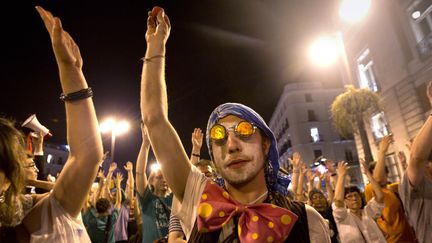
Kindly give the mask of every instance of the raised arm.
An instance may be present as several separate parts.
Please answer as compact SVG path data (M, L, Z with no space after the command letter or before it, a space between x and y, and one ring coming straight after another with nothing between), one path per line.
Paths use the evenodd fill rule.
M148 138L147 130L146 130L145 126L141 126L142 134L142 141L143 139L141 146L138 156L136 164L136 189L139 195L142 197L148 184L148 180L146 175L146 171L148 156L149 151L150 147L150 141Z
M191 164L178 135L174 128L168 120L168 109L165 79L165 63L166 43L170 32L171 26L168 18L162 9L157 16L157 21L155 22L153 17L149 15L147 22L147 30L146 35L147 47L143 64L141 86L141 111L142 119L146 125L154 154L161 165L162 172L169 186L180 201L182 201L187 179L191 168Z
M103 189L104 191L105 183L105 178L103 170L100 170L98 173L99 183L98 181L98 186L96 191L91 199L91 205L94 207L96 207L96 203L99 198L101 198L102 192Z
M73 217L78 216L85 201L98 170L99 164L102 158L103 153L101 137L98 127L98 123L92 99L80 97L81 99L65 101L66 115L67 141L70 147L70 152L69 157L53 189L53 195L59 202L65 211ZM67 32L63 30L60 19L55 17L49 12L40 7L36 7L50 36L54 53L57 63L59 71L62 92L67 95L80 91L90 96L91 93L87 91L88 86L82 71L82 60L78 46Z
M102 189L101 196L103 198L105 198L113 202L115 201L114 198L111 198L111 192L110 194L111 185L113 185L115 187L115 183L113 184L112 183L112 179L114 172L117 168L117 164L116 162L112 162L110 165L106 178L106 180L104 188Z
M200 158L200 153L202 145L203 139L203 134L201 129L199 128L195 128L193 133L192 134L192 139L191 137L192 145L192 149L190 157L190 160L193 165L195 165L199 162Z
M334 199L335 206L339 208L344 207L345 207L344 198L345 200L345 189L344 184L346 175L346 171L347 163L344 162L346 161L342 161L340 162L339 162L336 170L338 176L335 188Z
M368 170L366 162L365 163L364 159L360 159L360 162L362 169L363 172L367 177L372 186L374 195L375 195L375 201L379 203L383 203L384 201L384 197L383 193L379 184L373 177L369 170Z
M418 186L425 179L426 173L425 165L432 150L432 115L429 115L426 121L416 136L411 146L409 164L408 162L407 172L410 183L414 186ZM427 93L429 100L432 106L432 80L427 87Z
M325 182L327 194L327 198L329 205L331 205L333 201L334 197L334 192L333 188L331 184L331 176L329 172L326 172L324 175Z
M385 157L390 144L392 141L392 135L388 135L384 137L383 137L380 142L378 154L378 159L373 172L373 177L379 184L384 186L387 182L387 175L385 171Z
M117 173L116 176L115 180L116 192L116 198L114 206L115 208L120 209L122 200L121 186L121 182L123 179L123 175L121 173Z
M299 153L298 152L294 152L292 161L290 158L290 162L292 165L292 180L291 182L292 186L292 190L294 194L297 194L298 181L300 173L300 163L301 157Z
M132 162L128 161L124 167L125 170L127 171L128 175L125 191L126 196L126 200L129 206L131 207L131 203L133 202L134 193L134 189L135 183L133 172L133 166Z
M300 170L298 182L297 188L296 195L297 200L302 201L304 201L304 190L303 185L304 179L306 175L307 171L306 165L302 162L300 164Z

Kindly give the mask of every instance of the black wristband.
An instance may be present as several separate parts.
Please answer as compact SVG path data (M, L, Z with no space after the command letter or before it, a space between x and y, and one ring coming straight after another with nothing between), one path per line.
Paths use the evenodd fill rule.
M199 157L200 157L200 154L198 154L192 153L192 156Z
M60 100L65 101L73 101L83 99L85 99L93 96L93 92L91 88L89 87L90 88L80 90L78 91L67 94L62 93L60 96Z

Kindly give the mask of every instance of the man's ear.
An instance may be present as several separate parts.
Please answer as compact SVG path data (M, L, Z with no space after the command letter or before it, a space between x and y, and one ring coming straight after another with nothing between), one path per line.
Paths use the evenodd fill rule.
M262 136L263 140L262 138L262 143L263 153L267 158L268 156L269 151L271 144L271 143L270 139L265 136Z

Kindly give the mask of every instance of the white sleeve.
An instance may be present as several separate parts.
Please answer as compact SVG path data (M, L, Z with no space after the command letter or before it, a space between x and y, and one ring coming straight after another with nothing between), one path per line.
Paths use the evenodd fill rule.
M189 238L196 220L197 206L208 179L210 180L194 166L192 166L188 177L182 203L175 196L173 199L172 210L172 214L176 216L180 219L182 227L186 237Z
M335 222L339 222L344 221L348 214L348 212L345 206L343 207L337 207L334 202L332 204L333 216L335 220Z
M381 214L384 208L384 203L379 203L375 200L374 196L367 204L364 209L366 215L374 219L376 219L381 216Z
M331 243L330 236L330 232L328 222L312 207L308 205L305 205L305 206L307 217L309 232L310 243Z

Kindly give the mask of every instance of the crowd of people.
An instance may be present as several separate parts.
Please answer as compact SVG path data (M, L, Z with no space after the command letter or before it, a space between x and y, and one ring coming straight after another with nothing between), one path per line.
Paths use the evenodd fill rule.
M147 46L142 68L141 89L142 144L134 167L132 161L123 165L127 175L120 173L116 162L111 163L107 172L102 171L100 166L104 158L96 114L92 100L93 91L88 86L82 70L82 60L78 46L63 28L60 19L40 7L36 7L49 34L59 70L62 91L61 100L65 103L67 135L70 153L64 168L55 180L47 180L40 175L43 170L43 135L36 133L33 137L34 151L26 150L22 133L12 121L0 117L0 242L7 242L201 242L340 242L345 243L368 242L402 242L425 243L432 242L431 224L432 220L432 114L428 118L410 145L409 160L403 153L398 157L407 165L400 183L389 183L384 159L393 138L390 134L380 140L377 162L360 160L362 171L368 182L363 191L357 186L347 183L348 170L345 162L325 161L326 172L315 171L302 161L301 154L295 152L289 160L291 167L288 171L280 167L278 151L275 136L261 116L252 109L239 103L226 103L216 107L210 115L205 132L196 127L191 134L192 150L189 156L168 117L168 102L165 80L165 65L166 45L171 29L169 18L162 9L154 14L149 12L146 36ZM161 167L146 174L150 148ZM201 153L204 137L210 159L201 159ZM432 81L426 91L432 106ZM121 183L125 178L126 186L122 188Z

